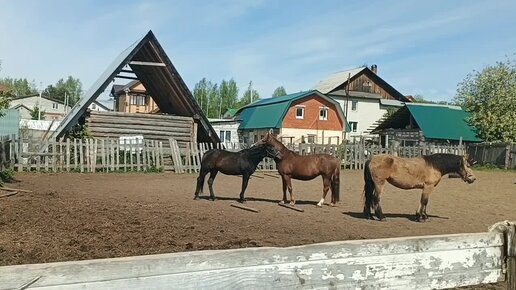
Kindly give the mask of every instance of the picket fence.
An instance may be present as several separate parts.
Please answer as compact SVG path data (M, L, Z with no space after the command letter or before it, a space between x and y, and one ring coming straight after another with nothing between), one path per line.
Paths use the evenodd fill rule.
M95 172L162 171L164 166L164 154L163 143L155 140L129 139L131 140L117 139L71 139L49 142L43 148L41 143L26 143L19 139L3 137L3 144L7 149L5 154L7 163L14 164L14 168L18 171L72 172Z

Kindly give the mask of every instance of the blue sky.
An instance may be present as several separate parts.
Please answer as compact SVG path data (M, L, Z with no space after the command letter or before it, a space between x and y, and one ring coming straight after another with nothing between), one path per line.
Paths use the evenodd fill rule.
M380 76L403 94L420 95L431 100L450 100L455 94L457 84L469 73L510 56L515 59L516 47L516 1L375 1L233 0L195 1L182 0L162 1L72 1L50 0L44 1L0 0L0 58L2 62L0 77L25 77L36 80L44 86L69 75L80 78L86 91L117 55L149 30L153 31L190 89L203 77L216 82L234 77L243 92L250 80L263 98L270 96L275 88L282 85L289 93L309 89L329 74L367 64L377 64Z

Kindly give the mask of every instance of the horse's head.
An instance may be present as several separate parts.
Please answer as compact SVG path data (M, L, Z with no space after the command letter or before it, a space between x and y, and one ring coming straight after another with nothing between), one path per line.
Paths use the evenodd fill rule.
M269 158L270 157L271 157L275 159L281 159L282 157L281 153L284 148L285 148L284 145L275 138L270 130L264 137L253 144L252 147L254 146L265 145L269 146L270 152Z
M457 172L461 177L464 181L471 184L472 183L476 180L476 176L475 178L471 165L475 163L474 162L466 156L462 156L460 163L459 168Z

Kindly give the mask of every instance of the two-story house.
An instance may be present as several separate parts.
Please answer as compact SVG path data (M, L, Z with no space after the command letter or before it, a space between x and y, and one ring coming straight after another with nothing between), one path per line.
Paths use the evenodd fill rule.
M117 112L136 113L150 113L158 110L158 107L151 96L147 92L145 88L141 82L137 80L134 80L124 85L119 85L117 84L113 85L110 94L113 99L114 97L114 106L113 110Z
M345 120L344 115L339 103L315 90L312 90L279 97L263 99L250 104L238 110L235 119L240 121L239 132L244 143L252 143L263 137L271 128L275 132L284 143L298 143L339 144L342 140L345 127Z
M380 77L378 75L377 65L373 65L371 68L363 67L334 73L318 83L314 88L335 100L340 104L348 122L351 128L351 132L347 135L347 139L359 136L368 136L377 123L382 120L386 113L388 108L399 108L403 106L403 102L410 102L410 99L403 95Z
M19 110L22 119L32 119L31 114L35 108L39 108L43 113L40 120L62 120L66 114L70 111L71 107L67 105L65 105L62 101L55 99L42 95L42 96L36 94L27 96L19 97L12 99L10 103L10 108Z

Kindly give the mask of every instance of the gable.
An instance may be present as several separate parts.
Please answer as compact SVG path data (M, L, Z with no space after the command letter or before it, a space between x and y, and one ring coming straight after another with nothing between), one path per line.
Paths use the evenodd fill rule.
M103 92L113 79L117 77L124 67L128 67L145 88L163 113L180 116L193 117L198 125L198 131L197 142L220 142L218 137L181 77L166 54L153 33L149 31L145 36L121 53L92 86L82 97L61 123L59 127L53 134L50 139L54 139L60 137L70 128L76 124L85 113L89 105Z
M330 94L335 92L345 90L375 94L379 95L381 98L402 101L409 101L407 98L375 73L366 67L363 67L355 69L336 73L329 76L324 80L319 82L315 87L320 89L321 92L325 94ZM349 88L348 85L348 79L349 81Z

